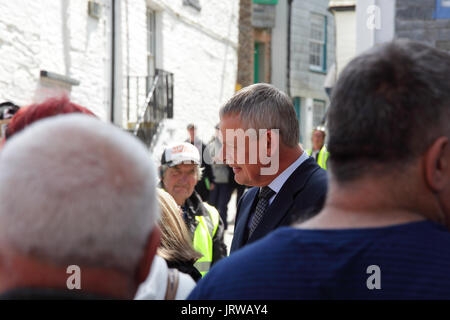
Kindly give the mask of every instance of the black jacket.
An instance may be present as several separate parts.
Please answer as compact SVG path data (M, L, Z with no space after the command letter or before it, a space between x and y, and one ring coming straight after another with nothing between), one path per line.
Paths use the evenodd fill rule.
M234 252L247 244L255 241L263 237L275 229L281 226L287 226L297 221L303 221L313 216L321 210L325 201L327 190L327 175L326 171L319 167L313 158L308 158L295 170L283 185L273 202L268 208L261 221L249 239L247 225L251 214L255 209L257 202L258 187L254 187L248 190L242 197L238 204L234 234L230 251Z
M195 189L199 194L204 201L209 201L210 187L207 186L206 180L208 180L209 184L215 183L215 179L211 165L205 162L204 156L205 152L206 146L200 139L196 138L194 142L193 142L188 139L185 142L191 143L193 145L197 148L200 154L201 164L201 168L203 168L203 171L201 179L196 185Z

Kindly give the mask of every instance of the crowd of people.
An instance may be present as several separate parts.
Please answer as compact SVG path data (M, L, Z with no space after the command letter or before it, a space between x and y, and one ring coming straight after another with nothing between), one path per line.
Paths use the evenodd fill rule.
M157 168L144 144L131 134L100 120L88 109L63 98L53 98L41 103L19 108L8 104L8 120L0 155L0 299L127 299L152 300L193 299L450 299L450 131L450 55L427 45L411 41L395 40L355 57L343 70L331 95L326 127L317 127L312 134L312 149L305 151L299 143L299 124L290 97L270 84L257 84L241 89L221 109L215 135L207 145L197 137L194 123L187 126L189 138L169 146L161 153L161 165ZM233 191L239 192L232 244L229 257L223 237L228 224L227 208ZM228 132L243 132L253 128L259 135L244 137L245 144L238 144L239 137ZM205 161L204 154L210 154L210 161Z

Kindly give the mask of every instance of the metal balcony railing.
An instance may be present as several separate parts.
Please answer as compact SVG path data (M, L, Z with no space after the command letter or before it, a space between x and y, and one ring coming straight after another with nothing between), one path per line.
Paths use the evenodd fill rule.
M173 98L174 78L173 74L163 70L157 69L154 77L127 77L127 114L128 128L149 147L151 144L159 125L163 119L169 118L173 118ZM145 89L145 95L142 94Z

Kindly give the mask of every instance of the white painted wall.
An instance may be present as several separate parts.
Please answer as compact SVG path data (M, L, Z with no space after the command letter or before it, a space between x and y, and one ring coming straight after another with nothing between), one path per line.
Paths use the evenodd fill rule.
M109 64L109 56L107 36L109 32L108 6L103 6L103 14L99 20L87 16L87 0L70 1L66 0L0 0L0 101L9 100L22 105L38 101L43 98L41 92L43 85L40 80L40 70L45 70L73 78L80 81L80 85L72 87L70 95L73 101L89 108L101 118L106 120L109 103L109 84L107 71ZM99 3L107 4L110 0L103 0Z
M238 21L239 17L239 0L218 0L200 1L203 9L199 12L190 7L183 6L181 1L164 0L166 1L151 1L159 10L159 25L161 37L161 45L159 54L162 58L157 62L157 67L165 70L174 73L174 119L169 121L166 128L172 128L169 134L163 132L154 149L155 156L158 160L164 146L174 142L186 140L187 136L186 127L188 123L195 123L198 127L198 134L204 141L208 141L214 134L214 126L219 120L218 110L234 94L237 74Z
M339 75L342 70L349 61L355 56L356 52L356 14L354 10L348 11L334 11L335 20L336 28L336 58L337 74Z
M302 103L304 103L304 108L302 108L302 123L300 124L302 132L303 138L303 143L302 145L305 150L308 149L312 148L312 144L311 140L313 128L313 111L314 103L313 98L305 98L307 99L302 99Z
M356 0L356 10L340 11L334 11L336 26L336 49L337 73L339 74L345 66L352 58L376 45L390 41L394 38L395 30L395 0Z
M219 107L234 94L237 71L239 0L216 0L200 1L203 9L199 12L192 7L183 6L183 1L163 0L117 0L116 71L116 123L124 125L126 75L147 77L147 59L146 55L147 39L146 11L147 5L157 10L157 26L159 30L157 38L157 67L173 73L175 81L174 96L174 119L170 122L177 130L171 135L160 135L168 138L160 140L160 145L187 138L186 126L190 121L198 124L200 137L207 140L214 134L214 126L219 120L218 113ZM111 0L96 0L102 6L100 19L91 18L87 12L88 0L0 0L0 101L11 100L21 105L28 104L39 98L41 89L40 70L54 72L80 81L80 85L66 88L73 101L89 108L104 120L110 120L111 76L111 23L112 17Z
M272 66L271 73L271 83L280 90L287 93L287 56L288 58L287 49L288 13L288 5L287 1L279 1L276 7L275 27L272 30L272 43L271 62Z
M356 54L359 54L369 49L375 45L390 41L394 38L395 26L395 0L358 0L356 7Z

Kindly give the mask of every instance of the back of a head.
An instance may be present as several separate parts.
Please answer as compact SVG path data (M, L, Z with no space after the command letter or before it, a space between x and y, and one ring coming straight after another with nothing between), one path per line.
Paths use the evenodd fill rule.
M299 126L294 107L291 100L287 95L270 84L258 83L244 88L237 92L220 110L220 117L222 118L226 115L239 115L242 122L246 129L252 128L257 130L262 129L279 129L282 142L289 147L296 147L299 142Z
M194 250L188 230L180 214L180 210L175 201L170 194L163 190L158 188L157 190L158 196L158 200L161 211L161 219L160 223L161 235L161 241L160 248L158 248L158 254L167 261L181 263L193 263L203 255Z
M63 114L74 113L80 113L94 116L96 115L86 108L71 102L67 96L55 98L50 98L43 102L38 104L34 104L21 108L13 117L8 125L5 135L8 140L9 138L29 125L39 120L49 117Z
M450 106L450 55L444 52L420 43L404 40L398 40L375 48L351 61L342 72L333 91L328 116L330 165L332 174L339 182L350 181L364 174L397 172L424 152L438 136L449 136Z
M5 146L0 155L0 243L19 254L61 266L75 265L100 268L109 268L129 273L134 272L143 254L149 235L159 216L156 198L156 171L145 146L134 137L111 125L86 115L63 115L40 121L14 136Z

